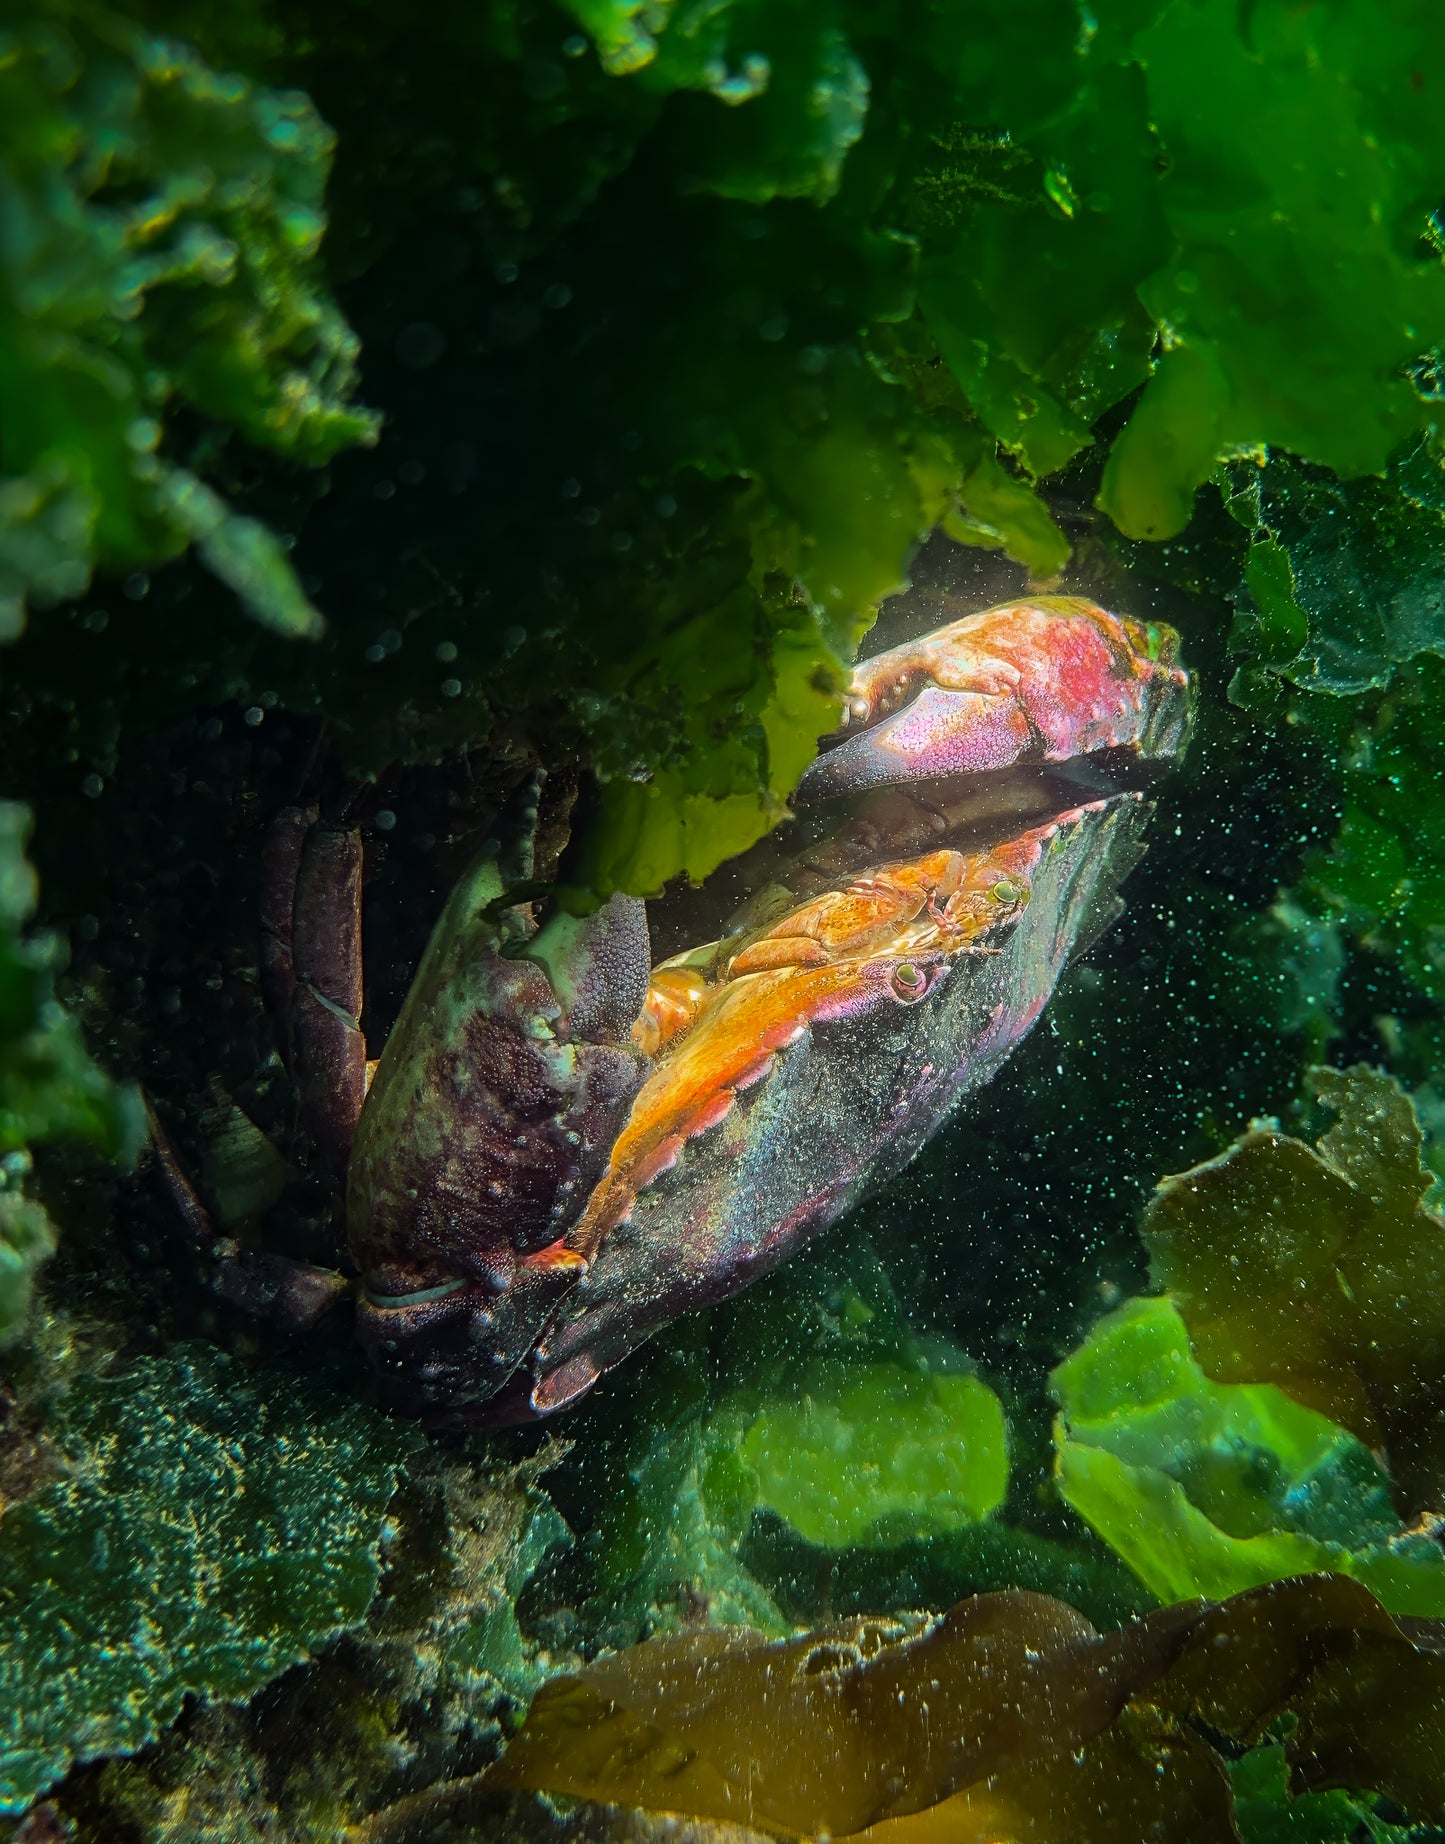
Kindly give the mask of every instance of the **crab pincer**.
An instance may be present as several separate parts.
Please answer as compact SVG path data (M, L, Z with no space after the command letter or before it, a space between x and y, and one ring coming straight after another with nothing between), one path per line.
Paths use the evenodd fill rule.
M1187 677L1177 662L1177 637L1172 629L1115 615L1082 597L1046 597L1004 605L960 618L916 642L881 653L860 664L850 681L842 728L805 773L795 798L809 802L892 783L974 774L1024 763L1057 763L1111 749L1125 749L1144 757L1172 758L1182 750L1188 723Z

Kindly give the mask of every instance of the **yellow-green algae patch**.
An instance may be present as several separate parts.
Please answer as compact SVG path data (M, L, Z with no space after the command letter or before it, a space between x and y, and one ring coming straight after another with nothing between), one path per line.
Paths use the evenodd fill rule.
M1007 1427L998 1397L973 1375L924 1374L890 1363L859 1369L839 1366L819 1375L799 1401L772 1403L755 1418L739 1445L742 1457L758 1476L758 1502L776 1512L810 1541L828 1548L947 1531L986 1519L1004 1501L1009 1471Z

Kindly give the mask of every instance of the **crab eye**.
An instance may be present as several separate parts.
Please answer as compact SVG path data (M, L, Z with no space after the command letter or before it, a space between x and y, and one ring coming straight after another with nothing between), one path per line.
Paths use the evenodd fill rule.
M1018 884L1008 878L1002 878L991 887L990 894L993 900L1001 904L1012 904L1020 901L1024 893Z
M904 1002L911 1002L922 996L927 986L926 976L915 964L905 962L898 965L893 971L891 982L895 995Z

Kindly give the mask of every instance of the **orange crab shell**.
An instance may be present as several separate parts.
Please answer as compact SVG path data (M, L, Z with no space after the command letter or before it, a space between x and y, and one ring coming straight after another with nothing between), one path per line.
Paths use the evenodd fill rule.
M700 998L690 1024L675 1038L635 1098L626 1125L614 1145L609 1167L576 1226L563 1238L565 1246L589 1260L608 1231L629 1216L638 1192L674 1162L682 1145L724 1119L739 1093L769 1074L776 1055L816 1023L844 1016L886 988L901 1006L924 999L938 970L957 954L988 952L988 935L1010 923L1029 901L1029 873L1060 821L991 850L971 853L943 850L885 867L797 908L724 963L725 972Z

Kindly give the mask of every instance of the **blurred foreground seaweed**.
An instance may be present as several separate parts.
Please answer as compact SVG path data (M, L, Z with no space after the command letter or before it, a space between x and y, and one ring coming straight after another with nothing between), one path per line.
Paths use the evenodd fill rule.
M55 976L65 962L60 944L51 936L24 933L37 903L37 880L24 855L31 817L18 803L0 802L0 1347L17 1337L25 1321L34 1271L54 1247L54 1231L44 1205L23 1193L31 1168L30 1148L60 1141L82 1141L113 1158L133 1160L142 1138L139 1102L133 1092L112 1082L89 1058L77 1022L63 1010L54 994Z

